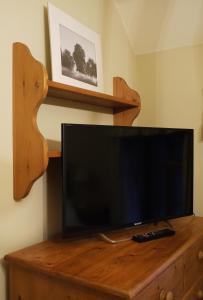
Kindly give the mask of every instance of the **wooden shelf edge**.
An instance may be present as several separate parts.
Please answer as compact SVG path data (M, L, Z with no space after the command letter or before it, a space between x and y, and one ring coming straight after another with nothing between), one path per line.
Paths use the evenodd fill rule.
M132 98L125 98L124 94L123 97L114 96L99 92L97 92L76 87L48 80L48 96L55 98L60 98L68 100L75 101L82 103L90 104L98 106L113 108L133 108L137 107L137 104L136 99Z
M52 150L48 151L48 157L51 158L60 158L61 156L61 151L57 150Z

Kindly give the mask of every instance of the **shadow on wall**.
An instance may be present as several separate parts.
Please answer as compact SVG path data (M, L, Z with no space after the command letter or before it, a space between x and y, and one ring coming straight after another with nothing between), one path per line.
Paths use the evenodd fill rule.
M48 16L48 12L47 7L44 7L44 24L45 40L45 60L46 68L48 73L48 77L51 78L51 57L50 48L49 33Z
M1 205L1 211L2 213L10 200L13 199L13 173L12 156L5 159L1 158L0 163L0 171L1 169L0 180L1 189L0 191Z
M203 112L202 110L201 119L201 123L198 135L198 138L199 142L203 142ZM203 97L203 89L202 91L202 99ZM203 101L202 102L203 104Z
M145 55L138 55L136 59L137 75L137 84L139 93L141 97L141 101L142 105L141 112L137 120L137 124L140 126L152 126L156 126L157 118L157 100L158 94L157 96L159 84L158 79L159 63L158 58L156 53L152 53Z
M62 227L62 217L61 219L62 211L62 196L61 168L61 158L53 158L49 160L49 163L47 171L47 237L49 238L59 233L61 233Z
M9 286L8 288L9 282L9 277L7 265L6 260L5 262L4 258L1 258L0 261L0 267L2 267L2 271L4 275L5 273L5 278L1 278L1 273L0 276L0 280L3 280L1 279L5 280L5 284L4 282L2 286L5 286L5 299L9 299Z
M199 83L198 86L202 86L203 78L203 53L202 55L203 48L203 44L199 46L197 46L197 50L196 54L194 58L195 58L196 66L199 66L196 69L196 77L195 79L200 82ZM201 105L202 109L201 118L201 122L198 134L198 140L199 142L203 142L203 89L201 89Z

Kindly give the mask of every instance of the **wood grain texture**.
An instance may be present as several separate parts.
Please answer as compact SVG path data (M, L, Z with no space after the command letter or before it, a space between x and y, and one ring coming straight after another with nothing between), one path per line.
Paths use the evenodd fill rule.
M203 275L202 275L198 277L194 276L196 274L193 274L193 283L188 291L184 296L183 300L194 300L203 299Z
M132 125L133 122L140 112L141 108L141 102L139 94L134 90L128 87L128 86L124 79L123 79L119 77L114 77L113 80L113 95L116 97L130 101L131 101L137 106L133 108L124 108L126 109L120 108L115 108L114 111L114 125L119 125L128 126Z
M19 200L26 196L29 192L35 180L41 176L47 168L48 160L48 148L46 140L43 137L38 129L36 120L39 107L47 93L47 73L44 67L37 61L33 58L28 48L24 45L20 43L14 43L13 48L13 170L14 192L14 199Z
M69 283L63 280L59 280L54 278L45 276L44 274L38 273L36 274L29 270L24 268L19 269L18 267L12 266L10 270L9 279L11 283L10 287L10 300L77 300L81 299L86 300L117 300L121 299L117 296L109 295L103 292L82 286L77 286L79 285L73 283Z
M120 108L124 109L133 108L137 107L137 104L132 98L128 97L126 97L124 93L123 96L113 96L106 94L76 87L48 80L48 96L51 97L58 99L62 98L62 99L74 101L87 104L110 108Z
M57 158L61 157L61 151L57 150L53 150L48 152L48 157L51 158Z
M173 295L174 299L181 299L184 293L184 276L183 261L182 256L181 256L165 270L152 281L147 287L143 289L143 291L136 296L136 300L151 300L155 299L166 300L170 298L170 295Z
M163 288L170 296L170 291L175 295L175 299L182 299L183 294L191 287L191 280L186 284L189 271L186 268L186 257L190 254L193 258L197 256L203 242L203 218L193 217L184 218L173 220L172 223L176 231L176 235L174 236L152 241L147 243L136 243L132 241L128 241L118 244L109 244L94 237L85 239L68 241L59 238L38 244L6 256L6 260L10 266L14 266L17 268L23 268L31 272L52 278L54 280L61 280L67 282L67 284L76 285L81 288L86 288L122 299L147 300L157 300ZM198 280L198 276L203 275L203 265L200 260L199 266L194 268L193 275L193 281ZM146 230L145 228L120 231L119 236L124 237ZM147 227L147 232L153 228ZM77 297L77 299L86 299ZM59 300L64 298L56 298Z
M184 265L185 272L189 275L185 278L185 283L184 281L185 286L191 286L194 284L195 280L195 278L199 278L202 273L203 267L203 260L201 259L199 259L199 252L202 251L203 251L203 238L191 247L185 256Z

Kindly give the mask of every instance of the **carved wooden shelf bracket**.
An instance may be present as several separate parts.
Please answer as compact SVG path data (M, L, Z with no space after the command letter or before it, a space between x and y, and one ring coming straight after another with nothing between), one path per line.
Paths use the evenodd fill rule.
M47 73L43 65L34 59L27 47L20 43L15 43L13 46L13 163L14 173L14 199L18 200L26 196L29 192L34 181L42 175L46 169L48 164L48 148L47 143L41 134L38 129L36 120L39 107L43 101L47 94Z
M40 106L48 95L55 98L61 98L73 101L99 106L112 108L114 116L114 125L119 125L130 126L139 113L141 105L139 94L134 90L130 89L126 83L122 78L116 77L113 80L113 96L63 84L48 80L47 72L44 66L39 62L33 58L27 46L21 43L14 43L13 46L13 167L14 189L14 199L19 200L25 197L29 192L33 184L47 169L49 158L56 157L60 157L60 151L48 151L48 145L46 140L39 131L37 124L37 113Z

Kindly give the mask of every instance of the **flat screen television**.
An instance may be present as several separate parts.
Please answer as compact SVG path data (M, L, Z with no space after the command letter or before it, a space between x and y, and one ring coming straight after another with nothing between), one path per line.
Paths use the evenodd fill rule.
M154 222L193 214L193 129L160 128L113 126L91 125L62 124L62 156L63 236L69 237L106 231L138 224Z

